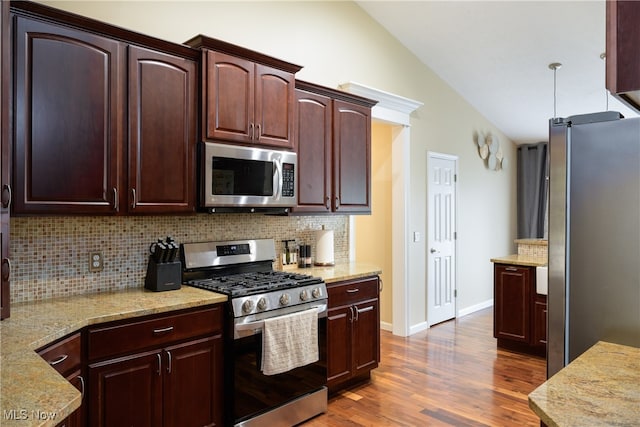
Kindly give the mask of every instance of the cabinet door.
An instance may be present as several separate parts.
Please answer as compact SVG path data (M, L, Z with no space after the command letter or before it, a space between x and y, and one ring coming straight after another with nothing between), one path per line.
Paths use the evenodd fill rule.
M534 302L533 339L533 345L542 346L546 346L547 342L547 307L546 298L544 299L538 299Z
M355 376L368 371L377 367L379 362L380 331L379 327L380 323L379 318L379 304L377 299L367 301L354 305L353 308L355 317L353 331L353 372Z
M329 387L342 381L350 378L352 374L352 336L353 307L347 306L328 310L327 317L327 374Z
M250 61L213 51L207 51L207 56L205 88L205 113L203 134L209 139L223 139L238 142L252 142L256 130L253 124L254 120L255 81L255 64Z
M120 427L124 426L145 427L154 427L162 425L162 374L163 364L160 352L149 352L89 365L89 425L93 427Z
M11 54L10 56L9 30L10 26L9 17L9 1L0 1L0 8L0 185L1 189L0 214L0 320L9 317L10 313L9 262L9 209L11 201L9 165L10 140L9 105L10 94L9 83Z
M77 370L65 378L82 393L82 402L80 408L79 408L66 418L63 422L58 425L58 427L81 427L85 425L84 421L85 407L85 383L80 370Z
M196 64L190 60L129 45L129 88L128 92L129 108L129 160L128 212L133 213L168 213L193 212L195 208L195 159L197 103L196 90Z
M15 114L14 213L108 213L118 211L118 148L122 138L124 117L122 107L123 81L122 46L119 42L88 33L17 16L15 34Z
M530 324L531 272L529 268L495 264L494 270L494 337L529 343L530 339Z
M304 91L296 90L296 97L297 108L296 115L297 121L296 140L298 159L297 183L298 187L298 203L294 210L298 212L330 212L332 205L331 199L332 167L332 104L331 98Z
M164 427L188 427L221 426L223 418L222 388L223 380L222 339L221 335L173 346L165 349L167 360L165 371L164 396Z
M295 81L294 74L256 63L255 115L254 124L256 133L255 142L262 145L266 145L289 149L293 148L293 144L295 109Z
M370 193L371 133L371 109L339 100L334 100L333 129L334 166L333 171L333 207L336 212L357 213L371 213Z

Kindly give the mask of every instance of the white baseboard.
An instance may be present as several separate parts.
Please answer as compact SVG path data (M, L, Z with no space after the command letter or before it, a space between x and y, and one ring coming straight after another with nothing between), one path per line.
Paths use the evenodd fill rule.
M409 335L413 335L414 334L425 330L429 328L429 326L427 322L421 322L421 323L411 326L409 330Z
M494 305L494 301L492 298L481 303L462 309L461 308L458 312L458 317L462 317L470 314L493 306Z
M389 331L392 332L393 331L392 324L387 322L382 321L381 320L380 325L381 330Z

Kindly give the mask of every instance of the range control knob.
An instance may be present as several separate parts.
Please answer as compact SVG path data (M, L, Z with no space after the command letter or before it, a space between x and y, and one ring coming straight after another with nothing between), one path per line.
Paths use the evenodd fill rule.
M262 311L266 309L267 307L267 300L263 297L262 297L258 300L257 304L257 308Z
M242 305L242 312L246 314L251 312L252 310L253 312L254 304L252 300L246 300Z
M280 297L279 301L282 306L288 305L290 301L290 297L289 294L285 293L283 293Z
M312 290L312 294L313 298L319 298L323 295L322 294L321 288L317 287Z
M305 301L308 300L309 296L309 294L307 290L302 290L300 294L300 299L301 301Z

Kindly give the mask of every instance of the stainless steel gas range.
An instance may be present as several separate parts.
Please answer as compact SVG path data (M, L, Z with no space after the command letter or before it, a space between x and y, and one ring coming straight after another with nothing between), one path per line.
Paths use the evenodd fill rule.
M226 310L225 369L225 424L236 426L293 426L327 410L326 331L327 291L323 279L306 275L273 270L275 247L273 239L216 242L187 243L182 245L183 281L188 285L224 294L229 297ZM273 365L267 357L277 359L276 365L291 356L287 366L275 372L265 367ZM301 357L311 353L310 363ZM274 346L280 352L274 355ZM291 349L291 355L283 354ZM309 327L309 331L300 329Z

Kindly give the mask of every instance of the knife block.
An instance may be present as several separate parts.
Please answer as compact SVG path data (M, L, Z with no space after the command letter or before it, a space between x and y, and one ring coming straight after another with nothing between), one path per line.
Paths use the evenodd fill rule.
M182 280L182 263L178 261L163 263L158 263L150 257L149 258L148 266L145 281L145 288L154 291L163 291L180 289Z

